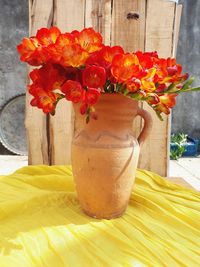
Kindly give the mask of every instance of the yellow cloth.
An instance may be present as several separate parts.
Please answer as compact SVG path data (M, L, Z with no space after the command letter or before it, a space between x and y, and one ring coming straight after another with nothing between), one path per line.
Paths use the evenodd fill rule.
M127 211L122 218L111 220L99 220L90 218L83 214L77 201L70 167L58 166L51 167L45 166L24 167L10 176L0 176L0 267L103 267L110 266L114 267L145 266L157 267L162 266L170 267L181 266L195 267L200 265L200 194L173 184L155 174L146 171L138 170L136 182Z

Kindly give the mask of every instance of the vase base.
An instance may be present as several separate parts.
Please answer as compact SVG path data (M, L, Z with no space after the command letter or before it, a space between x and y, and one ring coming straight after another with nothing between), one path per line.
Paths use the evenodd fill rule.
M126 208L122 210L114 213L114 212L110 214L95 214L87 210L83 209L82 209L85 214L90 217L97 219L105 219L109 220L121 217L124 213L126 210Z

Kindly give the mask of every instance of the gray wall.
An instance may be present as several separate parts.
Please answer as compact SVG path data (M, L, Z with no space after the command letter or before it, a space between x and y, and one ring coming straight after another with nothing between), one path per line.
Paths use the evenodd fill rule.
M196 86L200 86L200 14L200 0L183 0L179 2L183 4L183 10L181 22L179 41L178 46L177 57L177 61L184 66L184 71L189 73L196 78L194 84ZM193 93L186 93L178 96L177 100L177 104L173 111L172 120L172 132L176 133L179 132L183 132L200 139L200 92L195 92Z
M25 85L26 77L26 65L20 62L18 54L16 50L16 45L20 42L23 37L28 35L28 0L0 0L0 108L12 97L20 93L24 93L26 89ZM0 145L0 154L9 153Z

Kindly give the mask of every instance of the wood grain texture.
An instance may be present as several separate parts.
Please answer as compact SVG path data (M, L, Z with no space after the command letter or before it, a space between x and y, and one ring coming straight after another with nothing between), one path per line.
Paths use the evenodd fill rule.
M112 21L111 44L114 45L121 45L125 51L134 52L138 50L145 51L145 38L146 16L146 1L139 1L141 0L135 1L129 0L125 1L121 0L114 0L112 10ZM133 127L134 134L137 138L142 128L142 121L141 117L136 117ZM129 18L129 14L135 14L139 16L139 18ZM140 108L142 105L140 102Z
M174 29L174 22L175 16L176 4L167 1L155 0L148 0L147 3L146 30L145 51L157 51L161 57L167 57L173 55ZM140 168L142 168L153 171L163 176L167 176L168 171L170 134L169 135L170 125L170 116L163 116L165 121L160 121L157 117L155 113L148 105L144 104L144 108L149 111L152 116L154 121L153 126L152 132L142 148L139 165Z
M73 114L71 102L67 101L64 99L59 102L56 111L56 115L50 117L49 122L49 151L50 163L51 165L70 164L71 160L71 143L74 130L74 114ZM84 19L85 1L83 0L65 1L67 0L54 0L54 25L58 26L61 31L64 32L75 30L81 30L84 26Z
M176 55L178 42L179 34L181 20L182 8L183 8L182 5L176 5L175 10L175 16L174 27L173 42L173 56L175 57Z
M25 125L27 134L28 144L28 163L33 165L38 164L49 164L48 150L47 129L47 122L46 115L43 114L42 111L37 109L30 106L30 101L32 98L27 91L26 106L26 114ZM52 17L53 7L53 0L45 0L41 1L37 0L29 0L29 30L30 36L35 35L38 29L42 27L48 27L51 25L53 16ZM31 69L29 67L29 72Z
M133 52L139 50L144 50L145 46L145 22L146 12L145 14L146 6L146 1L134 0L135 1L129 0L125 1L121 0L113 0L112 21L112 26L111 41L112 45L120 45L128 52ZM129 13L138 14L140 18L127 18Z
M80 30L84 27L92 27L103 34L104 42L108 45L122 45L126 51L132 52L137 50L148 51L153 51L157 50L162 57L171 56L175 51L178 38L178 31L180 23L180 7L171 2L159 0L148 0L144 1L136 0L76 0L72 1L60 0L30 0L30 34L33 35L39 27L49 27L53 24L58 26L63 31ZM74 130L74 117L71 104L63 99L58 105L55 116L46 120L46 116L40 111L27 104L26 117L26 124L29 147L29 164L68 164L71 160L71 141ZM152 134L142 149L141 154L139 167L154 171L165 177L167 174L169 151L169 137L170 117L165 117L164 122L160 122L152 110L144 104L145 109L149 110L153 117L154 123ZM138 136L142 127L142 119L138 118L133 126L135 135ZM27 102L31 101L28 94Z
M92 0L86 0L85 15L85 27L92 27L97 31L98 31L102 34L104 41L105 45L110 45L111 41L111 26L112 20L111 16L112 12L112 1L110 0L98 0L100 1Z

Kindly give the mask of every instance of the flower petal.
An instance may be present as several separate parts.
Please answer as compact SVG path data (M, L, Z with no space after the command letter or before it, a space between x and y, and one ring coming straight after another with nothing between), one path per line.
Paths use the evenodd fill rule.
M96 88L99 88L104 86L106 81L106 72L104 68L99 66L88 66L83 70L82 74L83 84L85 86Z
M65 95L66 99L75 103L77 103L81 101L83 99L84 95L85 92L80 83L76 81L69 80L65 82L62 87L61 90Z

